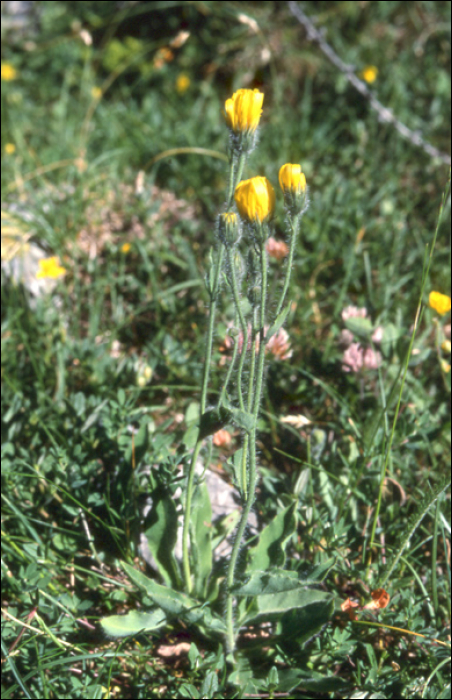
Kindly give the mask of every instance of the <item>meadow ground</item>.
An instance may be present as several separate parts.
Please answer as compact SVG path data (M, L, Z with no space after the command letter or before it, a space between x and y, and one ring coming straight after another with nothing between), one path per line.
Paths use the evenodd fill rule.
M383 122L376 106L325 53L285 2L58 2L22 3L22 14L11 14L11 2L2 5L2 698L151 698L314 697L450 698L450 311L428 303L431 291L450 296L450 2L299 2L326 42L368 90L411 131ZM265 95L258 145L247 162L244 178L264 174L277 189L279 167L286 162L301 164L309 185L310 207L303 220L288 297L287 344L268 361L258 435L259 477L254 517L259 530L293 504L295 528L285 542L287 558L277 562L300 577L323 571L318 587L335 597L332 615L305 635L274 626L272 643L265 645L266 626L244 630L239 638L240 668L233 677L220 642L176 617L154 631L117 638L104 634L100 618L153 606L124 573L121 561L150 573L139 546L148 495L166 487L178 502L190 422L198 411L207 321L204 278L214 237L214 221L226 198L228 133L222 113L225 100L238 88L259 88ZM210 400L218 395L228 350L227 329L234 313L226 295L221 301L215 339ZM240 444L240 430L228 425L231 441L217 439L209 466L228 483L233 482L233 455ZM286 240L281 192L277 196L274 239ZM275 254L270 260L273 290L276 295L284 261ZM391 596L385 608L365 607L382 587ZM357 604L356 615L347 610L347 600Z

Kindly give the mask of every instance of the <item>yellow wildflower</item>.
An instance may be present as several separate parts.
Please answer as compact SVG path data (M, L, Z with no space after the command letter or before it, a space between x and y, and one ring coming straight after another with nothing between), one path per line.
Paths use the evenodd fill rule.
M189 87L191 83L190 79L188 75L184 73L182 73L177 77L176 84L176 88L177 92L182 93L184 93Z
M11 155L15 152L16 148L15 144L11 143L7 143L6 145L5 143L5 152L7 155Z
M59 256L55 256L39 260L39 269L36 275L37 278L51 278L55 279L65 274L66 273L66 269L60 265Z
M272 215L275 205L275 193L271 184L267 178L263 177L256 177L240 182L236 188L234 197L239 213L242 218L251 222L256 221L262 222L267 218Z
M287 163L280 168L279 173L279 181L282 191L304 192L306 188L306 177L301 171L301 166L298 164L291 164Z
M102 96L102 90L101 88L97 86L93 86L91 89L91 95L93 99L99 100Z
M450 340L446 339L442 342L441 347L441 348L445 353L450 354L451 354L452 349L452 345Z
M251 90L249 89L240 89L234 93L232 97L225 101L225 117L228 127L235 133L247 131L253 133L256 129L259 123L262 112L262 107L264 96L258 89Z
M451 308L451 297L447 295L442 294L436 291L432 291L429 295L429 306L442 315L446 314Z
M451 366L446 360L442 359L441 359L440 363L442 371L445 373L443 374L448 374L450 371L451 370Z
M131 249L131 244L128 242L126 242L122 244L121 248L121 252L125 254L127 254Z
M378 69L377 67L372 65L368 65L362 70L361 75L364 81L370 84L374 82L377 78L378 74Z
M3 63L2 61L1 66L1 80L6 81L13 81L17 76L17 71L14 66L8 63Z

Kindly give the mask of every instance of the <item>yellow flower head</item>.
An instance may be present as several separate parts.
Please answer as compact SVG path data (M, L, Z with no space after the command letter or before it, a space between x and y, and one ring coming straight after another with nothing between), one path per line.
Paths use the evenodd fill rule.
M257 89L252 90L248 89L240 89L234 93L232 97L225 101L225 118L228 126L234 133L243 132L255 132L260 120L264 95Z
M102 97L102 89L98 86L93 86L91 89L91 95L93 99L98 100Z
M120 249L123 254L127 254L131 249L131 244L128 242L126 242L122 244L121 249Z
M60 265L58 256L54 256L52 257L39 260L39 269L36 275L37 278L58 278L66 273L66 269Z
M15 68L11 64L2 62L1 65L1 80L6 81L10 81L14 80L17 76L17 72Z
M361 73L361 77L362 77L364 81L370 84L374 82L377 79L378 75L378 70L377 66L369 65L365 67Z
M190 79L188 75L184 73L182 73L178 75L176 82L176 88L177 92L182 93L184 93L189 87L191 83Z
M287 191L298 192L304 192L306 188L306 178L304 174L301 170L301 166L298 164L291 164L287 163L280 168L279 173L279 182L283 192Z
M16 148L15 144L11 143L6 143L5 146L5 152L7 155L11 155L15 152Z
M445 314L451 310L451 297L448 296L436 291L432 291L429 295L429 306L439 313L441 315Z
M236 188L234 197L240 216L244 219L251 222L256 221L262 222L273 214L275 203L275 193L271 184L267 178L263 177L255 177L250 179L240 182Z

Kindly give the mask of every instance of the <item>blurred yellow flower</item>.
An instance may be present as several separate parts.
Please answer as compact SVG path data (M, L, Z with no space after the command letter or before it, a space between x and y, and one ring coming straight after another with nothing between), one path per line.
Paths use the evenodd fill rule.
M249 89L240 89L234 93L232 97L225 101L225 116L226 122L229 128L236 133L245 131L254 132L258 126L262 112L262 107L264 96L258 89L251 90Z
M377 67L372 65L368 65L362 70L361 74L360 74L364 81L370 84L374 82L377 78L378 76L378 72L379 72Z
M102 90L101 88L97 86L93 86L91 89L91 96L95 99L97 100L101 98L102 96Z
M442 371L446 374L447 374L450 372L451 368L451 366L446 360L442 359L441 358L441 363L440 361Z
M298 164L291 164L287 163L280 168L279 173L279 181L282 191L304 192L306 188L306 178L304 174L301 170L301 166Z
M60 265L59 256L53 256L53 257L41 259L38 264L39 265L39 269L36 275L37 278L51 278L55 279L65 274L66 273L66 269Z
M4 64L2 61L1 66L1 80L6 81L10 81L14 80L17 76L17 72L15 68L10 64L5 62Z
M436 291L432 291L429 295L429 306L436 311L441 315L446 314L451 308L451 297L448 296Z
M16 151L16 147L15 144L11 143L7 143L6 145L5 143L5 152L7 155L11 155L12 154Z
M184 93L189 87L191 83L190 79L187 74L183 73L182 73L177 77L176 84L176 88L177 92L182 93Z
M262 222L273 213L275 205L275 193L271 184L267 178L263 177L255 177L250 179L240 182L236 188L234 197L239 213L242 218L251 222L256 221Z
M121 247L121 252L125 254L129 252L131 249L131 245L129 242L125 242Z
M451 354L452 349L452 345L450 340L446 339L442 342L441 347L441 348L445 353L450 354Z

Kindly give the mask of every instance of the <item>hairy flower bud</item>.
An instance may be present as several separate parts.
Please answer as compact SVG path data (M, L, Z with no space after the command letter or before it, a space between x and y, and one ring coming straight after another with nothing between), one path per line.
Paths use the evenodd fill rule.
M240 235L239 221L237 215L232 212L227 212L220 215L218 221L218 235L223 244L227 247L231 247L238 242Z
M451 310L451 297L448 296L436 291L432 291L429 295L429 306L442 315L446 314L447 312Z
M306 205L306 178L299 164L293 164L287 163L280 168L279 173L279 183L284 194L284 198L286 206L293 215L298 214L303 210Z
M264 95L257 89L252 90L248 89L240 89L234 93L232 97L225 102L225 117L227 125L234 133L243 132L255 132L260 120Z
M264 177L256 177L240 182L236 188L234 197L240 216L245 220L251 223L256 222L262 223L266 219L270 218L273 213L275 205L275 192L270 182Z

